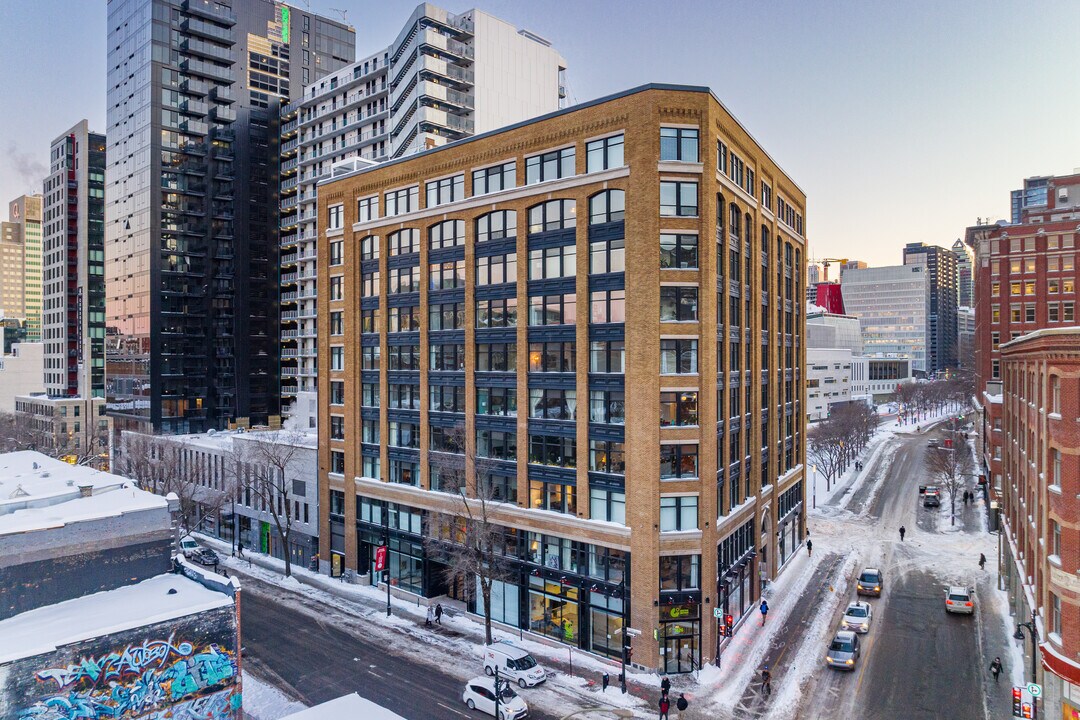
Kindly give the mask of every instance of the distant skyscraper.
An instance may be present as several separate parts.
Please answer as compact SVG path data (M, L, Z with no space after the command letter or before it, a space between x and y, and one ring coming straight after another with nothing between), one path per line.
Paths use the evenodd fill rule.
M225 427L229 422L271 423L278 414L277 210L278 202L278 102L299 98L304 84L355 60L353 29L282 3L260 0L108 0L108 144L106 246L107 397L118 429L180 433Z
M973 258L971 250L961 239L957 239L952 246L952 253L956 256L957 278L957 288L958 306L965 307L974 307L974 285Z
M903 250L904 265L922 265L926 267L930 289L930 303L927 327L927 372L934 372L956 367L958 362L957 287L957 258L950 250L937 246L930 246L923 243L909 243Z
M26 342L36 342L41 340L42 273L41 257L42 237L42 197L38 195L22 195L9 204L9 221L0 224L0 313L5 317L23 319L26 323Z
M1024 179L1022 189L1012 191L1010 195L1011 203L1011 224L1018 224L1022 222L1024 212L1030 209L1040 210L1047 208L1048 198L1048 188L1053 176L1037 176Z
M104 363L105 311L104 284L104 234L105 138L104 134L89 132L87 121L83 120L52 142L50 150L50 174L45 181L44 205L46 221L44 227L44 300L45 382L48 395L90 398L105 398Z
M863 339L863 352L869 354L882 353L911 357L913 371L928 372L927 350L928 338L927 330L931 298L929 275L921 264L843 270L841 285L846 312L859 318Z
M393 43L305 88L303 98L283 108L281 120L281 211L282 387L283 405L299 394L296 403L309 405L316 388L316 240L322 219L316 219L316 183L330 177L333 165L351 159L356 163L381 161L421 151L558 110L564 95L566 61L545 39L481 11L472 9L456 15L426 2L412 11ZM444 202L459 198L462 187L433 181L420 190ZM503 187L505 167L499 166L477 171L489 193ZM378 216L378 206L364 209L368 216Z

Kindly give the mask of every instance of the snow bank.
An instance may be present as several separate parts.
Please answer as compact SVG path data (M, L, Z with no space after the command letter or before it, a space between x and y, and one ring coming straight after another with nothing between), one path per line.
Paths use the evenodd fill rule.
M286 716L303 710L307 707L302 703L293 699L272 685L265 683L248 671L244 671L242 675L243 705L244 716L249 720L280 720Z

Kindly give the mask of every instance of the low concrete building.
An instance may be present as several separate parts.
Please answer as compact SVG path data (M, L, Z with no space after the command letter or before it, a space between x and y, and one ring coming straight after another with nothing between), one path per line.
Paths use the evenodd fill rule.
M11 352L4 352L0 359L0 412L14 412L16 408L16 396L24 394L44 392L44 343L22 343L11 344Z
M888 402L900 385L914 381L911 366L911 359L904 356L889 356L885 355L869 356L852 356L851 391L853 399L866 401L876 405Z
M317 435L285 430L235 430L172 436L153 436L152 441L160 447L172 449L181 479L197 487L195 497L225 493L226 501L196 502L195 512L188 522L190 529L210 535L234 545L241 541L245 548L283 559L287 552L292 563L307 566L319 551L318 528L319 507L317 481ZM133 444L149 436L125 430L121 435L125 459L124 471L129 469L126 463L137 462L140 451L131 449ZM287 514L291 518L288 548L280 540L274 513L282 518ZM285 477L271 486L265 480L275 464L285 469ZM260 442L281 446L281 450L261 451Z
M43 393L17 395L15 399L15 411L27 432L36 442L36 448L76 464L88 464L107 471L109 463L109 441L111 430L111 418L105 414L105 399L79 396L61 396L51 397Z
M143 491L125 478L56 460L35 451L0 454L0 679L0 718L106 717L123 720L172 717L232 720L241 714L238 581L202 571L174 559L174 501Z
M850 402L852 398L851 384L852 354L850 350L845 348L819 348L807 347L807 394L806 405L808 422L814 422L828 418L832 407Z

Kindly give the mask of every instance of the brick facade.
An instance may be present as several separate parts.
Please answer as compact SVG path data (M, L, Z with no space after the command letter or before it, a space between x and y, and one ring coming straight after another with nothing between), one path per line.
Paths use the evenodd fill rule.
M1001 405L1004 486L1002 515L1005 537L1004 564L1013 608L1020 620L1030 617L1033 598L1040 626L1040 659L1046 672L1042 681L1047 687L1046 706L1049 716L1057 715L1056 703L1061 702L1066 717L1080 709L1065 698L1077 697L1080 683L1080 664L1075 660L1080 650L1080 505L1080 367L1080 327L1038 330L1001 346L1000 357L1004 393Z
M468 459L477 451L479 433L504 431L517 436L512 456L499 463L508 475L508 502L494 503L492 513L517 539L521 577L509 622L543 632L537 609L556 596L560 612L575 608L564 640L599 653L597 625L626 580L630 585L629 624L643 632L633 643L635 663L672 672L687 671L713 658L717 647L713 607L741 616L757 597L759 576L773 577L804 537L803 305L805 196L706 88L647 86L329 181L319 187L319 287L318 312L321 554L337 568L367 573L380 525L364 508L389 501L399 511L391 534L392 570L416 562L415 576L399 578L427 596L457 591L440 585L435 558L413 557L422 542L401 517L461 512L461 499L431 489L431 446L440 428L464 426ZM516 255L515 275L499 289L480 283L478 265L494 243ZM512 186L480 197L472 179L474 170L513 161ZM482 328L477 303L490 298L516 301L516 325ZM693 371L661 372L662 348L680 340L697 342ZM478 390L516 391L517 414L497 417L480 412ZM516 232L496 241L477 238L478 221L500 211L516 212ZM696 238L696 262L661 262L660 235ZM572 167L550 166L557 177L529 178L529 157L573 148ZM574 211L555 226L531 227L531 209L553 200L572 200ZM477 345L516 344L516 360L505 372L487 372ZM692 155L661 159L661 130L697 132ZM530 268L530 251L573 248L574 267L550 278L546 259ZM594 518L595 491L625 496L625 519ZM607 243L625 246L625 268L598 272L590 256ZM459 195L428 208L427 182L462 177ZM429 307L458 303L464 320L450 330L433 328ZM590 143L606 138L622 145L616 163L591 167ZM429 240L435 226L460 219L463 240L433 249ZM412 294L392 291L391 272L418 266L419 288ZM449 413L431 397L431 389L464 387L463 407ZM418 370L391 367L391 348L418 344ZM391 253L391 239L402 230L420 234L414 257ZM418 187L408 211L385 217L391 193ZM563 344L560 372L539 372L547 358L542 342ZM388 324L402 304L418 307L417 329ZM675 214L664 214L660 196L663 182L679 182ZM534 400L539 390L569 399L555 417ZM464 345L460 361L434 369L439 346ZM597 353L619 346L619 369L597 368ZM434 278L438 268L463 262L463 281ZM597 214L600 196L625 202L625 212ZM626 296L619 307L596 304L600 291ZM415 386L417 400L391 408L404 386ZM536 437L562 438L554 461ZM359 205L378 200L378 214L358 222ZM577 502L543 510L554 493ZM548 322L576 299L576 316ZM593 558L608 557L609 572L595 574ZM331 213L343 205L343 219L336 231ZM548 296L543 309L530 308L530 298ZM401 427L414 427L420 438L405 440ZM675 588L669 580L685 557ZM620 419L605 416L617 404Z

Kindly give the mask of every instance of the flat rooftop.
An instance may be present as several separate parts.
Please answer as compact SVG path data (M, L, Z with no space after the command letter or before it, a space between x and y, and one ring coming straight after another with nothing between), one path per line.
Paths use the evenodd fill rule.
M361 697L357 693L352 693L287 716L281 720L339 720L343 718L354 718L366 720L404 720L403 717L373 702Z
M0 664L53 651L62 646L232 605L234 601L230 595L210 589L180 574L169 573L153 577L136 584L67 601L25 612L0 622Z
M105 518L142 510L167 509L168 505L166 498L139 489L130 479L88 467L69 464L32 450L0 454L0 537L10 534L62 527L69 523ZM90 496L83 496L83 489L89 489Z

